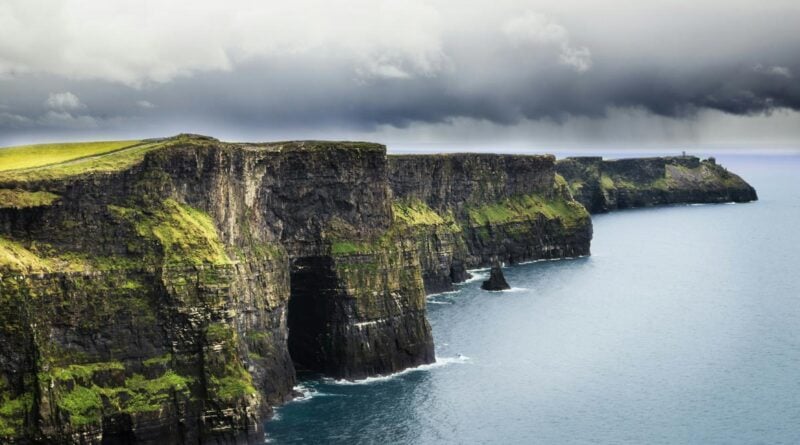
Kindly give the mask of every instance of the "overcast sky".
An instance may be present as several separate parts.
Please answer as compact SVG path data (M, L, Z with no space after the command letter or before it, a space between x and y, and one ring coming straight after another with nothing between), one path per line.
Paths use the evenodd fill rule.
M375 140L394 148L434 146L463 147L641 147L691 144L764 149L800 147L800 0L720 1L611 0L606 2L497 0L382 1L146 0L1 0L0 5L0 145L43 141L166 136L180 132L206 133L227 140L269 140L315 138Z

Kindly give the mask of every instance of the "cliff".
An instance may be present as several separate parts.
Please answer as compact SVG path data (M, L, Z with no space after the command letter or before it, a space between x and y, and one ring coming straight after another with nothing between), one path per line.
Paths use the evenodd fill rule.
M573 157L559 160L556 165L557 170L568 182L574 197L594 214L619 209L685 203L747 202L757 200L756 191L742 179L716 163L714 158L703 160L693 156L638 158L612 160L604 160L599 157Z
M184 136L160 141L146 141L117 151L49 166L0 172L0 437L6 442L111 443L226 443L263 441L262 420L274 405L291 398L296 365L342 379L389 373L434 360L419 262L413 243L394 222L383 145L357 143L292 142L271 144L226 144L209 138Z
M167 139L15 148L0 150L0 441L11 443L234 443L263 441L262 421L273 406L292 398L296 368L348 380L384 374L434 361L433 341L426 317L425 294L447 290L467 277L469 267L589 254L592 229L589 213L572 195L594 210L695 200L730 200L756 198L753 189L711 161L665 160L603 161L598 158L555 161L555 157L479 154L387 156L383 145L358 142L297 141L259 144L226 143L204 136L183 135Z
M429 293L450 290L453 282L464 280L466 268L491 265L493 257L506 264L533 260L588 255L592 233L591 219L585 209L573 199L565 181L556 173L554 156L536 156L481 154L451 154L444 155L389 156L389 181L401 215L415 213L428 216L416 218L416 237L426 289Z

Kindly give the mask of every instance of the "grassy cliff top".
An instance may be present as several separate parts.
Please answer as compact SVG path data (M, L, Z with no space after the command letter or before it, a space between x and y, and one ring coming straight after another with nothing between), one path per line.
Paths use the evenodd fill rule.
M43 144L9 147L0 149L0 172L4 171L34 168L63 163L69 161L105 154L133 146L141 141L111 141L89 142Z
M167 140L154 140L150 141L115 141L80 143L35 145L4 148L0 149L0 182L27 182L59 179L82 174L116 171L125 169L141 161L146 153L165 146Z
M176 145L207 145L212 144L237 149L261 150L277 152L319 152L327 150L343 150L361 153L385 153L385 146L377 143L350 141L292 141L261 143L223 143L211 137L191 134L181 134L170 138L139 140L63 143L30 145L0 148L0 183L20 183L61 179L82 174L118 171L128 168L142 161L147 152Z

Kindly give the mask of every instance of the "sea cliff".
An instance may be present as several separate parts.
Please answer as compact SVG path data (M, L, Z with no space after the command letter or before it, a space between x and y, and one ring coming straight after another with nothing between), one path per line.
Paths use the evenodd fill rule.
M591 182L597 180L606 208L641 202L657 204L695 198L696 194L676 190L667 201L632 199L616 181L614 194L602 186L605 176L652 184L663 170L667 187L685 182L669 161L651 161L615 170L601 161L559 161L551 156L516 156L483 154L388 156L383 145L359 142L298 141L256 144L226 143L204 136L183 135L172 138L113 144L106 151L46 165L0 171L0 441L14 443L239 443L263 441L262 421L274 406L292 398L297 368L347 380L385 374L434 361L433 340L426 316L425 294L451 289L474 266L589 255L592 223L582 202L595 212ZM716 190L716 200L733 200L749 196L733 174L727 173L727 189ZM723 176L721 168L706 161L697 167Z
M693 156L676 156L670 157L636 158L612 160L604 160L600 157L572 157L557 161L557 170L568 182L574 197L593 213L600 213L618 209L687 203L747 202L757 200L756 190L738 176L717 164L714 158L703 159Z

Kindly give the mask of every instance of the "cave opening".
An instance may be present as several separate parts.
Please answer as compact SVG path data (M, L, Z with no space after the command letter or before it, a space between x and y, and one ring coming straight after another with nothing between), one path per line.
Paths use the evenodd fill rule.
M316 256L299 258L294 260L290 277L290 296L288 306L288 345L290 356L297 370L329 374L335 370L334 338L330 328L334 323L337 281L331 257Z

